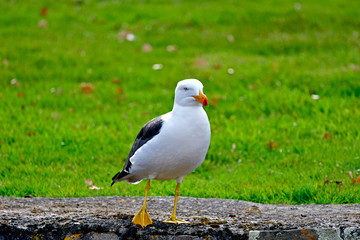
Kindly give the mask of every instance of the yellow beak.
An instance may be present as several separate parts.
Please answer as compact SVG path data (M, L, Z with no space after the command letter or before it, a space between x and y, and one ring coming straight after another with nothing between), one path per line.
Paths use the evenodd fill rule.
M206 96L207 95L205 95L200 91L199 90L199 95L197 96L193 95L192 98L193 96L196 100L197 101L203 105L204 106L208 106L209 104L208 100Z

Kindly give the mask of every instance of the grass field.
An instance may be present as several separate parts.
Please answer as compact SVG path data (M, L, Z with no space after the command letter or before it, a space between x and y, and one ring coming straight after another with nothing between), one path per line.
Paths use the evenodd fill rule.
M206 110L212 127L212 138L209 152L203 164L183 180L181 196L237 199L268 203L360 203L360 181L355 184L348 174L351 170L355 183L360 174L360 1L323 0L317 1L150 1L14 1L0 0L0 196L78 197L111 195L140 196L144 194L145 181L136 186L122 182L110 187L112 176L122 168L134 139L142 125L152 118L172 110L175 84L184 78L196 78L204 82L204 91L211 102ZM175 181L160 182L154 181L149 195L173 195ZM90 179L99 189L90 189L84 179Z

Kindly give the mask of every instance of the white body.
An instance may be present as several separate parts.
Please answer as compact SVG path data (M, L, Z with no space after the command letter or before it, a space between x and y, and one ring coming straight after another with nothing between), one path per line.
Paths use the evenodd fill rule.
M177 88L176 91L174 107L172 111L161 116L164 121L161 129L159 133L140 148L135 153L130 159L132 165L129 171L132 181L137 180L138 182L144 179L168 180L175 179L178 183L182 182L183 178L197 168L203 162L209 147L211 134L209 121L206 113L200 103L196 101L193 97L181 96L182 92ZM196 88L194 94L198 94L202 89L202 84L196 80L195 84ZM190 83L194 84L192 79ZM187 96L192 93L186 93Z

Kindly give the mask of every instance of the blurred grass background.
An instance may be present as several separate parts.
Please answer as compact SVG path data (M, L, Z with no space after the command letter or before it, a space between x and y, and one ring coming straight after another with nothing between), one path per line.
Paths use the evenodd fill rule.
M0 196L75 197L109 195L134 196L143 195L144 183L133 185L122 182L110 187L112 176L122 168L133 141L143 124L155 117L172 109L175 84L185 78L196 78L204 83L204 91L210 101L210 107L206 108L212 128L212 140L206 160L195 172L187 176L182 185L181 196L228 198L270 203L360 203L360 161L359 138L360 116L359 102L360 92L360 2L335 0L305 1L98 1L93 0L43 1L2 1L0 8ZM173 195L176 183L172 181L160 182L154 181L149 195ZM100 189L89 189L89 183Z

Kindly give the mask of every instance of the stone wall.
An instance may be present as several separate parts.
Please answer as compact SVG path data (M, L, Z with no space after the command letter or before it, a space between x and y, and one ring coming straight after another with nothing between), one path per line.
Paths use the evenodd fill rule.
M223 199L204 199L184 197L179 197L177 216L191 223L178 225L161 223L170 216L173 204L173 197L148 197L148 211L153 220L153 224L143 228L133 225L131 219L141 206L144 198L134 197L129 198L119 197L72 198L22 198L0 197L0 239L129 239L267 239L341 239L351 240L360 239L360 204L338 205L283 205L261 204L242 201Z

